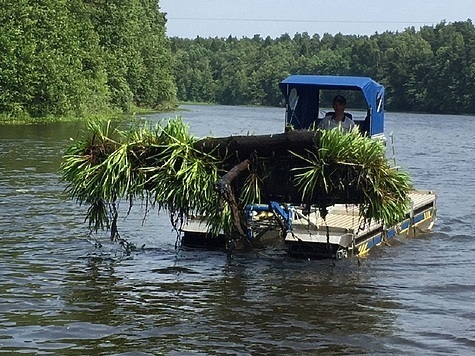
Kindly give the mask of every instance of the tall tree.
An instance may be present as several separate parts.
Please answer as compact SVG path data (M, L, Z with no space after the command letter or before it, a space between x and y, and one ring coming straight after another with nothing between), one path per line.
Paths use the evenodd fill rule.
M67 0L45 0L37 2L25 0L4 0L0 12L0 21L2 25L0 33L0 69L2 73L0 81L0 111L18 115L57 115L80 114L87 106L88 94L94 93L101 97L101 103L107 98L107 91L104 85L101 69L96 67L93 72L84 72L84 64L88 60L81 55L97 54L97 43L86 22L82 27L77 21L77 14L72 12ZM74 0L70 6L78 4Z
M165 19L155 0L16 0L2 0L0 10L0 113L8 115L86 115L118 109L127 113L135 106L159 108L167 104L174 105L176 100L176 91L171 71L171 54L168 40L165 35Z

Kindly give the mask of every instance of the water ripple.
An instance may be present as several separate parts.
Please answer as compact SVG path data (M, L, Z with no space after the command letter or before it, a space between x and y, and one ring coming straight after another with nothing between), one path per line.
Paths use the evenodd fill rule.
M438 192L438 218L434 232L411 239L392 240L390 247L375 248L366 259L340 260L335 265L330 261L311 261L291 259L278 247L236 254L230 260L223 251L199 251L191 249L175 249L176 235L171 229L167 215L151 212L145 222L139 205L127 219L120 221L121 234L140 248L129 254L108 240L107 232L91 236L83 222L85 208L65 199L58 171L62 152L78 131L77 123L4 128L0 132L0 258L2 269L0 280L0 349L5 353L78 355L83 354L238 354L470 354L474 348L475 295L473 254L475 246L472 242L474 231L471 213L475 209L471 144L475 120L453 117L456 123L448 132L442 118L436 116L388 114L387 126L396 136L398 162L410 172L417 187ZM262 130L271 133L281 129L281 109L190 106L186 116L194 131L200 135L208 134L211 126L218 135ZM259 125L242 127L241 116Z

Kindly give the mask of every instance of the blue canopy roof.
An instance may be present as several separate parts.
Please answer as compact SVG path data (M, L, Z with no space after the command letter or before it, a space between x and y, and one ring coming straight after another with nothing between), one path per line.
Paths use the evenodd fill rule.
M370 135L382 134L384 130L384 87L380 84L368 77L344 76L308 75L291 75L278 84L289 105L289 97L291 89L296 88L299 96L303 100L300 100L300 105L311 105L311 100L304 96L314 95L318 94L319 90L356 90L362 92L367 103L369 115L368 120L367 130ZM304 108L294 109L295 113L291 113L291 118L298 111L302 117L309 112ZM305 121L305 125L309 125L310 118L301 118L300 123Z
M362 89L366 87L375 85L379 87L383 87L368 77L344 76L337 76L315 75L290 75L280 83L283 84L298 84L317 85L322 87L326 86L330 88L334 88L336 86L349 89L354 88L358 88Z

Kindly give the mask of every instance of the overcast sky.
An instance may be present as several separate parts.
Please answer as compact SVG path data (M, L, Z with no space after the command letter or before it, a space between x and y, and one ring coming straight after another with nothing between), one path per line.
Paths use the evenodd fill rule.
M167 33L170 38L174 36L192 38L197 36L206 37L251 37L257 34L264 38L268 35L274 38L286 33L292 36L296 33L308 32L308 35L330 33L369 35L386 31L401 31L408 27L413 26L417 29L424 25L434 25L444 20L447 22L464 21L475 16L475 0L332 0L172 0L159 0L161 11L167 13Z

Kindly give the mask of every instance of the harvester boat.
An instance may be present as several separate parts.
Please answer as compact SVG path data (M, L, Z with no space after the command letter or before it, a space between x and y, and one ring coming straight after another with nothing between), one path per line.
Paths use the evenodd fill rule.
M436 194L432 191L415 190L409 193L410 205L405 217L392 226L386 226L383 222L361 219L359 206L350 202L335 204L325 209L303 205L292 205L282 201L271 201L267 204L251 204L246 207L247 225L247 237L250 242L274 241L276 237L284 242L288 255L313 259L330 258L335 259L366 255L372 247L387 243L395 237L413 237L420 233L430 231L436 218ZM329 101L335 94L344 94L353 103L360 103L360 109L352 113L352 119L363 134L375 140L381 140L388 145L384 130L384 86L367 77L304 75L291 75L278 84L286 101L285 120L285 129L308 130L314 125L318 125L325 115L325 111L320 106L322 102ZM215 247L224 246L227 240L225 235L211 236L205 218L189 218L182 228L182 245L192 247L202 246Z

